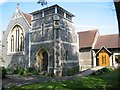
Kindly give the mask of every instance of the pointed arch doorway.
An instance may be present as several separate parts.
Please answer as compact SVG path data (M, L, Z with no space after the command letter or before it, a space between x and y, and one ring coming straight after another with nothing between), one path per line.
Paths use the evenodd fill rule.
M96 65L99 66L104 66L109 67L110 65L110 61L111 63L110 56L112 55L112 51L111 53L107 48L103 47L102 46L96 54L96 59L97 57L96 61Z
M49 57L47 50L43 48L40 48L37 53L37 57L38 69L40 72L48 72L48 55Z

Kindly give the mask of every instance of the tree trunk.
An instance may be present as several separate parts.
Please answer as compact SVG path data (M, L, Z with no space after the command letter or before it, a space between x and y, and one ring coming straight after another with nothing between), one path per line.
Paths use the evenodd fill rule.
M120 35L120 1L116 2L115 1L115 0L114 1L114 3L116 12L118 23L118 27L119 33Z

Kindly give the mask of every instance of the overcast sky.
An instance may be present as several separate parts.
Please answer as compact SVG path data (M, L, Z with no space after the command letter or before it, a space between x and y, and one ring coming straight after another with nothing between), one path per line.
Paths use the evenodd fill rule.
M73 19L74 23L76 27L76 30L77 32L82 31L90 30L94 29L98 29L101 35L110 34L116 34L118 33L117 24L116 14L114 9L114 5L112 1L113 0L107 0L112 2L95 2L95 1L95 0L84 0L84 3L83 0L78 0L76 3L76 0L74 0L74 2L70 0L66 0L66 2L61 2L61 0L56 0L60 2L58 2L52 1L54 2L48 2L47 6L42 7L42 6L36 3L39 0L34 0L34 3L33 0L9 0L9 2L4 0L0 0L1 4L0 5L0 24L1 30L0 28L0 33L4 30L5 30L16 8L18 1L19 3L19 7L21 11L28 13L32 12L36 10L42 9L42 8L56 4L60 5L62 7L75 15L75 17ZM28 2L23 2L23 1L27 1ZM100 0L97 0L98 1Z

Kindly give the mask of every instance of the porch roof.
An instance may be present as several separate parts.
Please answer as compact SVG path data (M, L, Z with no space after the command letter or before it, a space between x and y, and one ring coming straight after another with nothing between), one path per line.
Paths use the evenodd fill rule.
M118 34L113 34L111 35L103 35L99 36L94 48L95 49L99 49L103 46L107 48L120 48L120 35Z

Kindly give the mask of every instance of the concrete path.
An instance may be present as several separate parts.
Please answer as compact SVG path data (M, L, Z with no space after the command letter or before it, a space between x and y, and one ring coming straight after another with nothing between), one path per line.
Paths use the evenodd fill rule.
M50 81L55 81L53 82L59 81L72 80L78 77L84 76L88 76L88 75L92 74L93 71L98 71L96 70L101 69L105 67L102 67L98 66L100 67L95 67L88 70L83 71L75 75L71 76L56 77L44 77L37 75L39 76L29 76L25 77L16 75L8 75L6 79L5 77L2 81L2 86L4 87L19 86L28 84L37 83L42 83Z
M98 66L93 68L92 68L84 71L76 75L77 76L87 76L100 69L104 68L106 66Z

